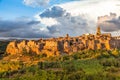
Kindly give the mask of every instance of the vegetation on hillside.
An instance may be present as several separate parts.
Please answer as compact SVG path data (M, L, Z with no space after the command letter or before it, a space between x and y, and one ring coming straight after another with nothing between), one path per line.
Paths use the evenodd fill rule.
M7 46L9 42L10 41L0 41L0 61L2 59L5 54L5 51Z
M27 53L26 50L25 52L24 50L22 55L10 55L2 54L1 57L3 57L0 61L0 80L120 80L120 52L119 48L114 50L109 51L105 50L86 50L77 52L70 55L64 55L52 57L46 57L46 55L39 55ZM4 44L4 48L0 47L0 50L3 50L4 52L5 46ZM3 45L2 43L1 45Z
M0 54L4 54L4 53L9 42L10 41L0 41Z
M34 55L34 58L39 60L44 58L44 61L38 61L37 64L29 64L21 61L11 62L4 62L3 59L0 63L0 74L1 80L120 80L120 50L116 49L116 50L109 51L105 50L88 50L80 51L71 55L64 55L62 56L45 58L45 56L38 55L41 57L39 57ZM25 56L32 56L32 58L33 58L33 55L30 55L26 53Z

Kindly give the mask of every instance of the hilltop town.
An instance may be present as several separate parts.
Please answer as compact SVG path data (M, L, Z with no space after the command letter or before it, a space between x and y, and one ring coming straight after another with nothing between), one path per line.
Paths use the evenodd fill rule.
M70 37L67 33L66 37L52 38L47 39L33 40L14 41L10 42L7 47L6 49L6 53L9 54L22 54L24 52L36 54L45 54L47 57L52 56L57 56L65 54L69 54L73 52L76 52L82 50L89 49L93 50L100 49L110 50L114 49L118 48L116 49L120 48L120 38L118 37L114 37L110 34L112 33L101 33L100 25L99 27L98 25L96 32L96 34L84 34L80 36L76 37Z

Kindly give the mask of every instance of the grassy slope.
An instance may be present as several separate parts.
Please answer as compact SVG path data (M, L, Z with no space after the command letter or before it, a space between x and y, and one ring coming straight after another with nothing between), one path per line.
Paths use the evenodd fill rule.
M91 50L92 51L84 51L76 53L75 53L72 55L67 55L59 57L53 57L47 58L46 57L45 62L38 62L38 64L32 64L32 66L26 66L27 64L22 63L24 62L16 62L10 63L9 67L11 64L13 68L14 66L13 71L10 67L9 71L3 72L0 73L1 79L6 80L41 80L120 80L120 61L119 50L114 51L95 51ZM96 52L98 53L97 54L101 54L101 55L94 57L96 54ZM18 66L18 70L17 71L16 65ZM7 66L8 66L5 62L4 65ZM93 57L95 58L90 58ZM1 64L3 64L3 63L0 63ZM86 54L84 53L88 53ZM89 53L89 56L88 54Z
M21 56L22 55L10 55L4 56L4 58L0 60L0 80L120 80L120 50L116 50L118 49L112 51L100 50L87 50L78 52L71 55L67 55L63 56L46 58L47 57L41 57L41 55L31 55L27 54L27 53ZM1 43L0 50L3 51L5 50L6 46L7 43ZM10 61L13 60L17 60L15 59L20 59L17 61Z

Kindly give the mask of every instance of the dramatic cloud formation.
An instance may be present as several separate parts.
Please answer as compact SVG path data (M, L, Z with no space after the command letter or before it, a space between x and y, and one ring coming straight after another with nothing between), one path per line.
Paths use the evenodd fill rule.
M48 18L52 17L53 18L59 17L63 16L63 15L65 12L65 10L62 10L64 9L58 6L54 6L51 8L47 9L42 13L40 15L41 18L47 17Z
M49 33L51 33L55 36L62 36L68 33L69 34L72 36L80 35L84 33L94 33L96 28L97 25L98 27L98 21L97 21L99 16L107 15L110 14L111 13L111 16L115 18L115 19L113 23L113 19L109 19L110 21L105 22L108 23L112 23L110 24L109 24L109 28L102 25L100 26L105 27L101 29L104 31L114 31L119 30L118 26L119 22L116 16L116 15L120 16L120 6L117 5L120 3L120 1L118 0L105 0L107 1L101 0L102 1L94 0L92 1L86 0L82 1L76 1L63 4L57 5L45 10L41 13L36 16L39 21L46 26L47 30L52 31ZM113 14L110 12L114 12L116 14ZM103 23L102 21L101 24ZM113 24L114 23L114 26Z
M68 33L69 34L72 36L78 36L85 33L94 33L96 28L97 25L98 27L98 23L101 26L103 31L107 32L111 31L115 31L120 30L120 5L120 0L64 0L63 2L63 3L59 4L56 2L56 5L52 5L51 7L40 12L35 15L35 19L34 20L21 18L10 21L11 20L0 20L0 37L4 36L5 37L15 37L28 38L32 38L49 37L54 37L63 36ZM50 2L51 4L55 4L48 0L23 0L24 4L29 6L36 7L44 6ZM59 1L60 3L60 0L55 0L55 1ZM65 3L64 3L65 1L67 2ZM71 1L73 2L68 2ZM105 15L107 16L104 16Z
M59 5L61 7L67 11L67 12L71 13L72 16L78 15L77 16L81 14L89 15L91 18L91 19L95 19L93 20L97 21L97 17L100 16L108 14L111 12L113 12L120 15L119 12L120 14L120 6L117 5L120 5L120 0L84 0L80 1L76 1L63 4Z
M45 24L43 25L46 25L47 30L54 36L63 36L68 33L69 34L72 36L81 35L83 33L90 32L95 29L91 29L93 28L89 26L93 26L93 24L96 24L92 21L91 20L87 20L88 16L82 15L76 16L72 16L71 13L68 12L59 6L55 6L51 7L52 8L46 10L38 16L37 17L40 21L40 22ZM52 23L54 24L48 25L48 20L51 19L49 23ZM56 22L54 23L52 22ZM45 19L47 20L44 20Z
M28 20L27 22L26 18L24 21L23 18L20 22L20 20L8 21L4 20L0 20L0 37L4 37L2 36L7 37L12 37L27 38L34 38L47 37L51 37L51 35L46 31L41 30L42 27L40 27L40 22L32 20Z
M107 31L108 32L112 31L116 31L120 30L120 16L116 17L118 16L114 13L110 13L110 15L108 15L102 16L98 18L98 23L102 28L103 31Z
M28 6L34 7L38 7L47 5L49 2L49 0L24 0L23 3Z
M88 21L84 18L83 18L80 16L76 16L72 17L71 15L67 15L63 16L55 19L60 23L55 25L49 26L47 27L50 32L51 30L50 34L51 33L57 36L63 36L68 33L69 34L72 36L81 35L83 33L90 32L90 29L93 27L90 27L90 25Z

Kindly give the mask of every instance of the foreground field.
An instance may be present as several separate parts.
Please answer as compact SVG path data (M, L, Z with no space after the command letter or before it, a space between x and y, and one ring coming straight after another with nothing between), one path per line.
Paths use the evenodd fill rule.
M116 50L118 49L110 51L102 50L87 50L78 52L71 55L65 55L57 57L52 57L46 58L45 56L37 55L28 55L27 53L19 57L22 57L17 61L11 61L10 59L14 58L14 59L18 58L17 54L15 58L15 56L7 55L3 55L4 58L0 60L0 80L120 80L120 50ZM25 62L22 58L24 58L27 57L26 61Z

